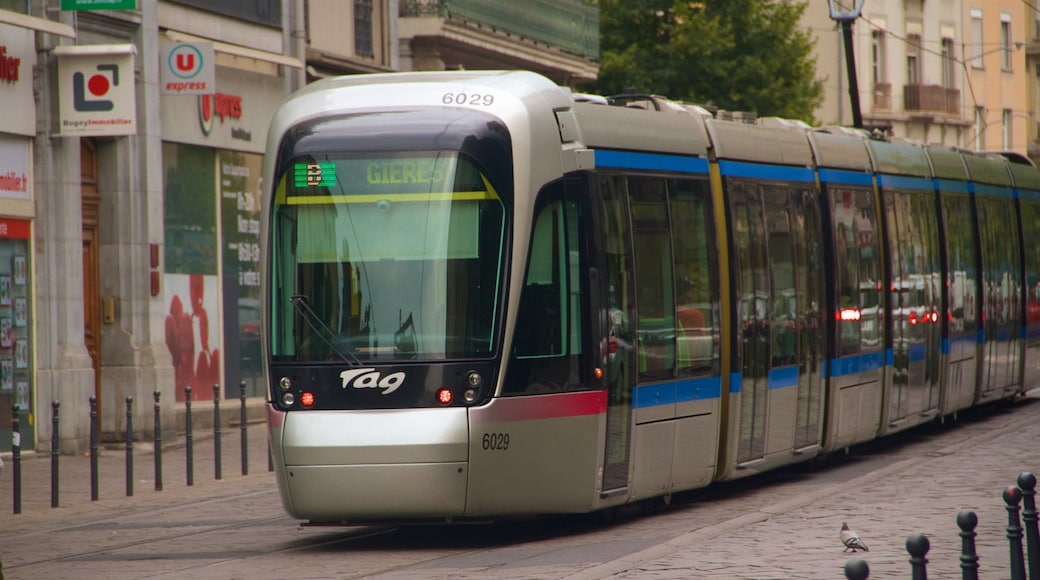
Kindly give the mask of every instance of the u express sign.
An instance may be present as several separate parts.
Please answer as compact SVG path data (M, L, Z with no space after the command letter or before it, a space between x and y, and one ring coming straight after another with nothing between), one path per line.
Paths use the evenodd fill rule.
M213 44L208 42L196 42L194 43L163 43L161 53L161 93L168 94L201 95L215 93L215 72Z

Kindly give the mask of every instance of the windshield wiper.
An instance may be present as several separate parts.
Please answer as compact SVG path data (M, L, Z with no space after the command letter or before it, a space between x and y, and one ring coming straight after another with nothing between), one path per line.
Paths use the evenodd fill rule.
M314 332L328 345L331 350L343 360L352 366L361 366L360 360L348 350L346 354L339 350L334 343L332 338L336 334L313 310L310 306L308 297L304 295L292 295L289 300Z

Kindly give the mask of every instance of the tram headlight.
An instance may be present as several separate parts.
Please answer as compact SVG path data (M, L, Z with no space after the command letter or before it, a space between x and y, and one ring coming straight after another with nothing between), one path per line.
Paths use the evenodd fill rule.
M471 404L475 402L477 398L477 389L466 389L463 394L464 401L468 404Z
M288 391L291 387L291 381L288 377L284 376L279 379L279 387L284 391Z
M287 392L282 394L281 401L283 406L287 408L292 406L295 402L295 398L294 394L290 392Z
M483 383L483 379L481 375L476 371L470 371L467 375L467 382L471 387L475 388L479 388Z

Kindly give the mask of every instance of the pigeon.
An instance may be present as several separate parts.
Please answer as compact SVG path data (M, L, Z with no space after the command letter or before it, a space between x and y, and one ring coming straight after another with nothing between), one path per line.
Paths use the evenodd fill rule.
M840 538L845 547L845 552L847 552L851 549L854 554L858 550L869 551L869 549L866 545L860 538L858 533L849 528L846 522L843 522L840 534Z

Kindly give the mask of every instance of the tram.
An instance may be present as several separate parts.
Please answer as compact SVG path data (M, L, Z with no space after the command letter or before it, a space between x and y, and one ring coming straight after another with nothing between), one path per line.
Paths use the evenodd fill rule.
M875 138L859 130L811 127L781 119L727 120L705 109L652 96L596 97L573 93L532 72L485 71L361 75L319 81L291 96L272 119L264 170L262 338L272 456L286 512L314 523L459 521L605 510L801 462L989 402L1019 398L1040 380L1040 170L1019 159Z

